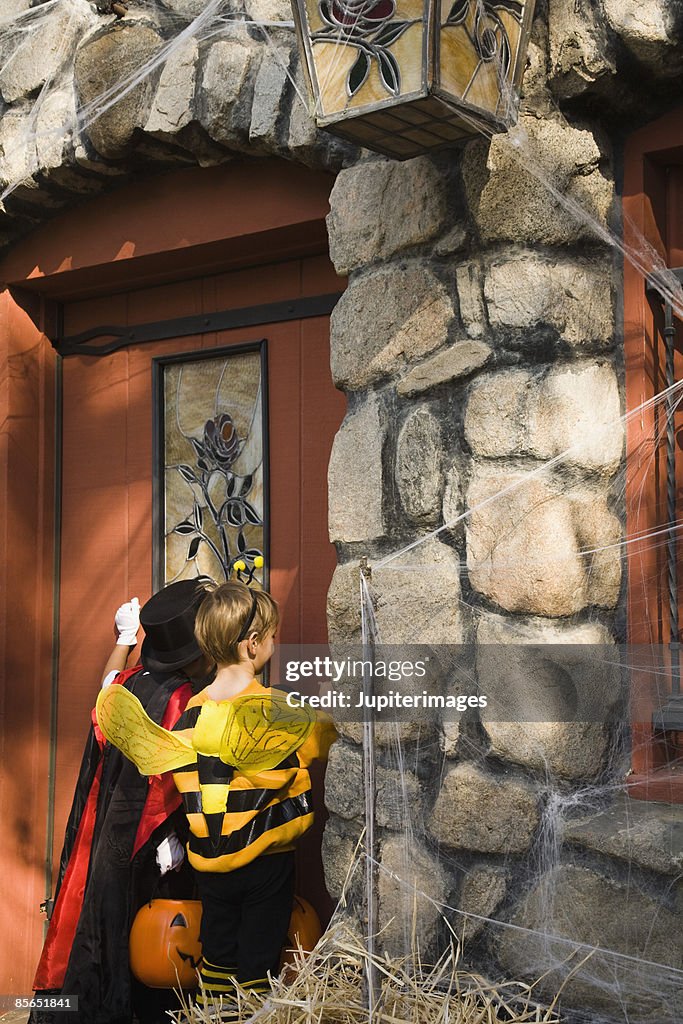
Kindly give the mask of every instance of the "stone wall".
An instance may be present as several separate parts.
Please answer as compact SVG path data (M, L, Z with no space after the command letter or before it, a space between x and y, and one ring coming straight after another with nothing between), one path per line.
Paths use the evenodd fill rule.
M373 573L371 584L380 636L386 643L476 643L494 656L476 662L483 691L514 685L513 677L543 685L542 666L501 656L501 644L611 644L624 637L623 362L620 323L621 262L605 241L604 231L620 232L618 178L623 134L667 109L672 81L681 82L683 4L552 0L538 5L515 146L506 137L472 141L461 150L395 164L366 153L337 176L328 221L331 257L350 282L332 317L332 366L336 384L350 395L349 412L336 440L329 475L330 529L341 555L328 600L332 638L358 638L358 556L376 560L469 511L467 517L399 560ZM411 879L411 864L420 864L418 889L461 910L682 967L683 943L674 922L683 905L679 872L683 857L683 815L666 807L640 804L610 790L628 767L621 708L612 725L552 723L443 723L437 733L443 762L432 751L433 735L403 735L413 770L399 778L389 734L378 731L378 801L400 811L378 811L381 864ZM338 890L342 863L362 825L362 798L349 799L349 764L359 764L358 727L343 726L327 772L327 801L332 813L324 842L331 888ZM495 955L507 973L518 977L562 959L561 950L469 918L464 933L474 957ZM577 976L566 989L567 1000L618 1014L620 997L607 990L604 964L589 981ZM379 909L384 941L401 949L400 899L381 872ZM635 989L628 994L637 1020L674 1021L677 1009ZM396 844L408 817L413 825L409 849L400 859ZM437 914L423 903L422 933L435 937ZM568 197L566 206L557 205L554 189Z
M622 342L618 317L622 267L595 228L619 230L618 172L622 134L665 110L683 82L682 3L678 0L538 0L515 148L506 138L476 139L460 149L399 163L351 150L316 132L285 73L288 68L301 84L291 29L272 27L268 46L257 28L237 22L211 38L191 38L96 121L75 117L93 98L147 60L204 6L192 0L164 0L154 7L133 3L121 22L82 0L67 0L22 46L1 54L0 186L21 183L8 197L0 231L5 245L64 206L148 170L272 155L338 170L328 222L331 258L350 283L332 316L332 369L336 385L349 395L349 413L335 441L329 472L329 529L340 556L328 601L331 639L354 639L359 635L358 558L375 560L472 509L472 514L403 558L409 573L380 569L373 574L377 623L385 642L473 643L483 645L614 643L623 627L624 583L619 543L623 530ZM618 799L595 814L575 794L602 780L619 747L619 732L598 726L509 726L484 719L438 728L433 744L399 776L386 734L378 736L378 819L382 865L412 879L437 902L629 953L683 967L680 926L681 819L674 812ZM359 728L344 727L327 772L328 824L323 842L329 888L339 894L363 819ZM526 942L512 932L496 944L496 955L508 973L524 975L531 958ZM291 16L282 0L253 0L249 15L275 22ZM601 988L574 983L575 1000L608 1010L613 1006ZM389 924L398 908L396 889L384 877L379 891L382 923ZM471 918L465 933L474 955L492 947L483 923ZM439 918L434 907L421 915L418 934L429 947ZM405 805L419 809L408 850L402 840ZM549 827L557 831L553 858L538 858ZM641 1018L659 1022L675 1018L644 1002ZM574 209L559 208L547 183L568 197ZM541 474L538 469L571 446L571 453ZM480 662L478 670L495 684L497 669ZM411 754L419 748L409 727L403 735ZM388 927L384 940L400 944L402 935Z
M0 0L0 193L7 191L0 223L0 249L61 209L145 173L193 165L210 166L241 156L278 156L314 167L337 169L354 150L317 131L293 86L304 92L292 28L278 23L291 21L291 9L286 0L249 0L248 15L240 4L221 3L219 20L209 18L204 26L191 31L191 21L209 5L186 0L132 1L124 19L102 11L110 7L81 0L61 0L43 16L30 21L20 33L2 20L32 6ZM251 21L269 22L267 38ZM136 74L145 66L150 70L137 84Z

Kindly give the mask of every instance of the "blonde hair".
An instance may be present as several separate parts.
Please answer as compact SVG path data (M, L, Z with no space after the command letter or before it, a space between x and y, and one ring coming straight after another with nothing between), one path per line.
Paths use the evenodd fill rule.
M195 623L195 635L201 651L217 664L236 664L239 660L238 644L255 633L259 642L279 624L279 610L275 601L267 592L249 588L244 583L232 581L212 587L207 587L208 592L198 610ZM256 601L253 618L245 635L241 635L252 611L254 600Z

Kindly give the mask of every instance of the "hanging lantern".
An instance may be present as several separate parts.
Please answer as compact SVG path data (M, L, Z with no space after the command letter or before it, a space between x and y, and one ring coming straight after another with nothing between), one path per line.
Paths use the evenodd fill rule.
M436 150L484 130L487 134L505 131L516 121L518 95L535 0L382 0L291 0L317 126L358 144L400 160Z

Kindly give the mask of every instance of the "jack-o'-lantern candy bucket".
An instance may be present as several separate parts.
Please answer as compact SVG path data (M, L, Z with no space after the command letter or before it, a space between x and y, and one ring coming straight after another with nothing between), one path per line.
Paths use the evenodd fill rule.
M154 899L139 910L132 925L129 941L129 956L132 974L143 984L152 988L175 988L192 989L198 986L197 972L201 959L201 947L199 936L202 909L200 901L165 899Z
M199 938L202 910L200 901L187 900L154 899L139 910L132 925L129 941L129 956L132 973L143 985L153 988L195 989L198 984L197 970L200 965L202 952ZM280 966L291 970L295 950L299 947L306 952L313 950L322 933L319 917L313 907L302 898L296 895Z
M315 947L322 934L322 930L319 917L314 908L303 897L295 896L293 908L286 940L281 959L281 969L286 968L291 974L294 960L294 951L299 947L306 952L312 951Z

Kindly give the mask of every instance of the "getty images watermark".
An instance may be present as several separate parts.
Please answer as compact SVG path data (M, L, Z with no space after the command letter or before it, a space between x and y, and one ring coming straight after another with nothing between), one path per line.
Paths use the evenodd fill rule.
M666 678L666 660L670 655L664 648L613 644L518 644L401 645L336 643L325 645L279 645L269 670L268 684L288 692L287 701L292 707L303 705L328 711L339 721L362 722L370 716L379 721L401 722L458 720L463 715L487 721L514 722L588 722L603 723L622 718L627 709L631 721L651 721L653 713L653 684ZM668 687L661 685L661 702L668 700Z
M386 683L411 685L428 677L429 655L414 661L410 659L357 658L347 657L340 659L325 655L306 660L290 660L285 663L285 680L291 684L306 679L326 680L332 685L322 693L305 693L298 690L289 690L286 702L293 708L307 703L310 707L328 710L372 710L378 712L389 710L442 709L463 712L470 708L486 708L487 696L474 694L438 694L425 689L416 692L405 689L386 689ZM358 689L355 693L339 688L340 684L368 680L381 683L381 690L376 686L370 691L364 688Z

